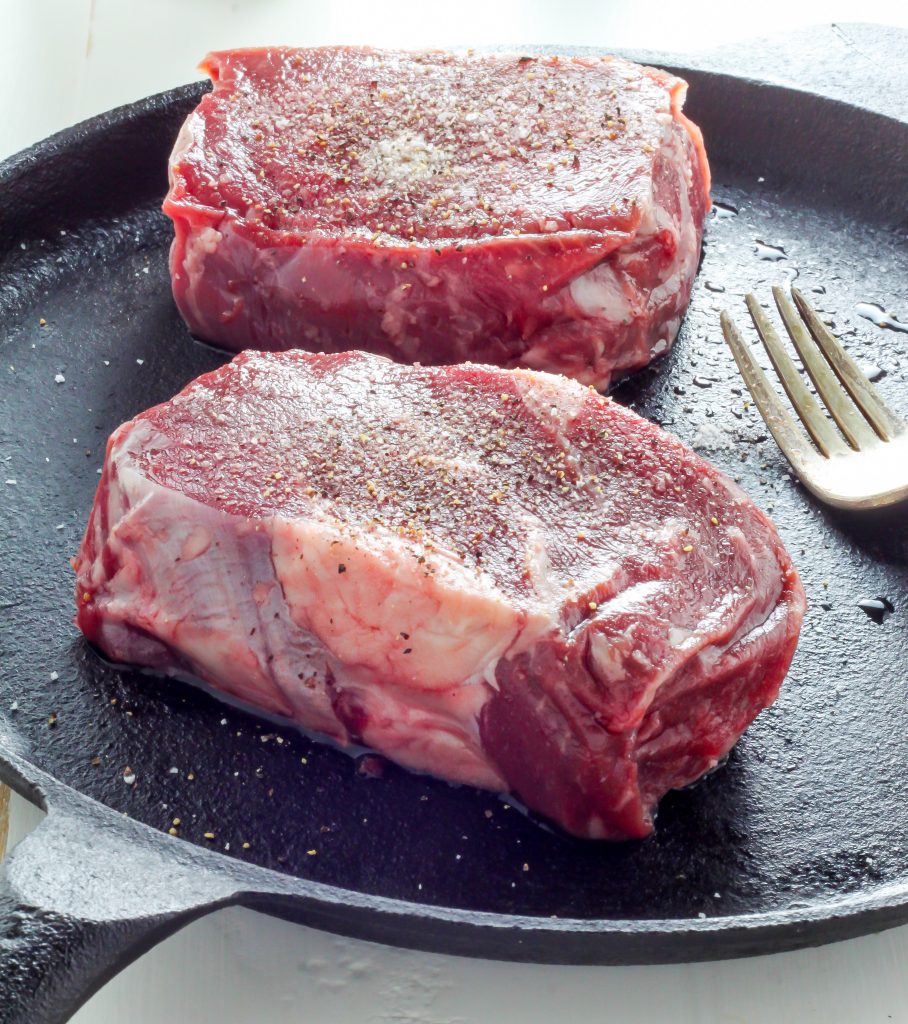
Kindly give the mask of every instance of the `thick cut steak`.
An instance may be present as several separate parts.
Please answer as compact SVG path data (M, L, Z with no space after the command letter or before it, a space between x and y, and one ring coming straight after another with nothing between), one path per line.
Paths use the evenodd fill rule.
M774 528L742 491L676 439L584 385L544 373L479 366L408 367L362 352L318 356L299 352L246 353L115 431L76 567L78 625L109 657L177 674L190 673L233 696L339 740L367 745L410 768L494 790L511 792L576 835L612 839L649 833L655 804L667 790L689 783L717 764L760 710L772 703L792 657L804 608L804 591Z
M361 347L403 362L433 364L471 361L558 371L599 387L644 365L671 345L690 297L708 202L709 172L699 130L680 112L687 84L664 72L615 58L505 57L329 48L241 50L212 54L203 62L215 85L184 124L170 161L171 187L163 208L176 227L170 263L176 302L194 335L232 349L341 351Z

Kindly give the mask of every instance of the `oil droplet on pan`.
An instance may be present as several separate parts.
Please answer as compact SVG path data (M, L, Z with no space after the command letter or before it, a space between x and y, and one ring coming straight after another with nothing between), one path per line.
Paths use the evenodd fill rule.
M783 247L768 244L759 239L755 239L755 251L759 259L767 261L775 262L780 260L787 259L787 254Z
M875 364L865 364L859 367L869 381L874 382L883 378L886 374L885 370Z
M713 213L713 220L724 220L734 218L738 213L738 209L730 204L722 203L714 200L712 205Z
M875 598L863 598L858 602L858 606L876 623L881 626L886 617L894 612L894 607L892 603L888 598L882 597Z
M855 307L856 312L864 318L869 320L876 325L883 328L908 333L908 325L898 320L879 305L874 303L858 303Z

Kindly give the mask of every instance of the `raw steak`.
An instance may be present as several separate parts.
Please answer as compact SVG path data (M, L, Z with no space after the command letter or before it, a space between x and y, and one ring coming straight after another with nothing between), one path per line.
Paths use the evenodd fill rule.
M734 484L671 436L577 382L541 373L473 365L409 368L363 352L315 356L298 351L279 354L246 353L115 431L76 568L79 628L112 659L197 676L229 694L344 742L363 743L407 767L493 790L508 791L579 836L617 839L648 834L657 799L714 767L760 710L773 701L794 651L804 606L802 586L771 523Z
M687 84L664 72L615 58L505 57L330 48L238 50L210 55L202 65L215 84L183 126L170 161L171 187L163 208L176 226L171 263L175 299L193 334L231 349L342 351L361 347L403 362L432 364L468 361L557 371L602 388L666 350L676 335L697 268L704 217L709 205L709 172L699 130L680 112Z

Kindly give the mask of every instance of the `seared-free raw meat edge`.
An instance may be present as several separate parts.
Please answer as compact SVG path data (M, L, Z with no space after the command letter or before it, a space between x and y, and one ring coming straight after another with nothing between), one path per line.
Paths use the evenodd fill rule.
M163 208L174 224L171 270L176 303L194 335L230 349L341 351L360 347L401 361L437 364L471 361L560 372L602 389L669 349L689 301L709 199L709 172L700 131L681 113L687 83L665 72L612 57L536 57L391 51L335 47L316 49L249 49L210 54L202 65L215 84L184 124L170 160L171 187Z
M190 673L223 692L346 744L363 744L409 768L495 791L507 791L578 836L615 839L647 835L660 796L714 768L761 709L773 702L793 654L805 605L802 586L771 522L735 484L673 437L586 386L548 374L475 365L413 368L362 352L318 356L296 351L278 354L247 352L117 429L109 441L103 473L76 566L77 625L109 658L172 674Z

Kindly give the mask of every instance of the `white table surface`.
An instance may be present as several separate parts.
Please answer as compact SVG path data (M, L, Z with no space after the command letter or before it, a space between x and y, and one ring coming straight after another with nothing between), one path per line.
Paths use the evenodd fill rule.
M79 1024L260 1024L288 1024L304 1020L327 1024L545 1024L553 1020L691 1024L758 1024L791 1021L806 1024L869 1024L908 1021L908 927L822 948L741 961L661 967L581 968L503 964L397 950L330 936L243 910L226 910L197 922L159 946L108 984L73 1018ZM737 3L690 0L683 4L493 0L394 3L291 0L0 0L0 159L77 120L194 78L194 66L207 50L238 45L356 43L403 46L544 43L694 51L822 22L858 20L908 26L908 5L902 0ZM10 844L35 827L41 813L14 795L11 807Z

